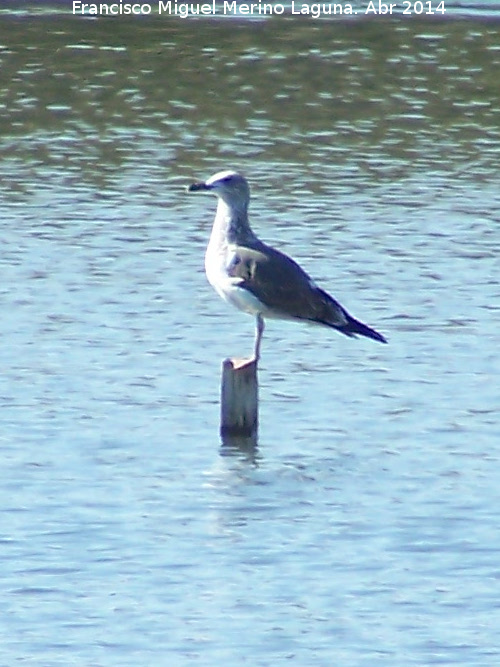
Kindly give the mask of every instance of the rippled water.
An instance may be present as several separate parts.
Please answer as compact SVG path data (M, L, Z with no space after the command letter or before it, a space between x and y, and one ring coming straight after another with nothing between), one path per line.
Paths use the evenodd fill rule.
M2 215L0 380L1 518L2 665L276 665L497 665L500 656L499 617L499 262L500 30L494 16L473 18L479 7L470 2L468 15L444 21L268 21L262 22L82 20L55 13L1 13L0 88L0 210ZM390 345L346 339L327 330L271 321L266 329L260 372L260 429L257 452L222 449L218 434L220 361L226 356L247 354L252 347L253 320L227 308L205 283L203 257L215 205L212 197L185 195L184 185L228 166L245 171L253 187L252 222L261 237L290 253L354 314L387 335Z

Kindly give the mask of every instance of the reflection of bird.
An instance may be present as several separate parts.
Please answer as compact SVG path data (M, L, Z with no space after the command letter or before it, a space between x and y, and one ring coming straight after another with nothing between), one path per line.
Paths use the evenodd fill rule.
M188 192L203 191L214 192L218 198L218 205L209 244L206 251L205 264L207 278L221 297L241 310L256 316L256 332L254 358L259 359L261 337L264 329L264 318L286 319L320 324L331 327L348 336L354 337L358 334L385 343L385 338L373 329L355 319L332 297L316 285L297 263L286 255L261 242L249 227L248 214L250 194L248 183L243 176L233 171L222 171L214 175L205 182L194 183L188 187Z

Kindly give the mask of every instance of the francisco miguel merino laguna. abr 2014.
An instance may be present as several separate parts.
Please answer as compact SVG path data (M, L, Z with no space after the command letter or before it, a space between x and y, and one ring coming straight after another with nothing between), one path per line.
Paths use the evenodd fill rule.
M244 16L282 15L286 12L292 15L308 15L316 19L322 16L335 15L351 15L361 13L367 15L391 15L396 12L404 15L439 14L443 15L446 11L444 0L438 0L414 1L404 0L397 3L386 3L381 0L370 0L364 9L354 9L351 3L297 3L293 0L290 7L279 3L271 3L261 0L248 4L244 3L238 4L237 0L224 0L218 3L214 0L203 3L189 3L176 0L161 0L157 3L132 3L120 1L108 3L85 3L78 0L74 0L72 4L72 14L100 16L135 15L151 15L155 8L158 15L178 16L184 18L203 15Z

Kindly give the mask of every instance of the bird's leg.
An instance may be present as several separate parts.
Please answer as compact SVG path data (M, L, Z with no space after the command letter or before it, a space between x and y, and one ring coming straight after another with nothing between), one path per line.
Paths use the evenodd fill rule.
M254 354L254 361L258 361L260 357L260 345L262 336L264 329L264 320L261 314L257 314L256 323L255 341Z

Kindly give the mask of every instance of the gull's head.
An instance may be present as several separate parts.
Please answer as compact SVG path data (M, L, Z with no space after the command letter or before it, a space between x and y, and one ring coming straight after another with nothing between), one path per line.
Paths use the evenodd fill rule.
M212 192L225 202L228 206L238 208L246 208L248 205L250 194L249 186L247 180L240 174L231 170L225 170L217 173L210 177L207 181L194 183L187 187L187 192L207 191Z

